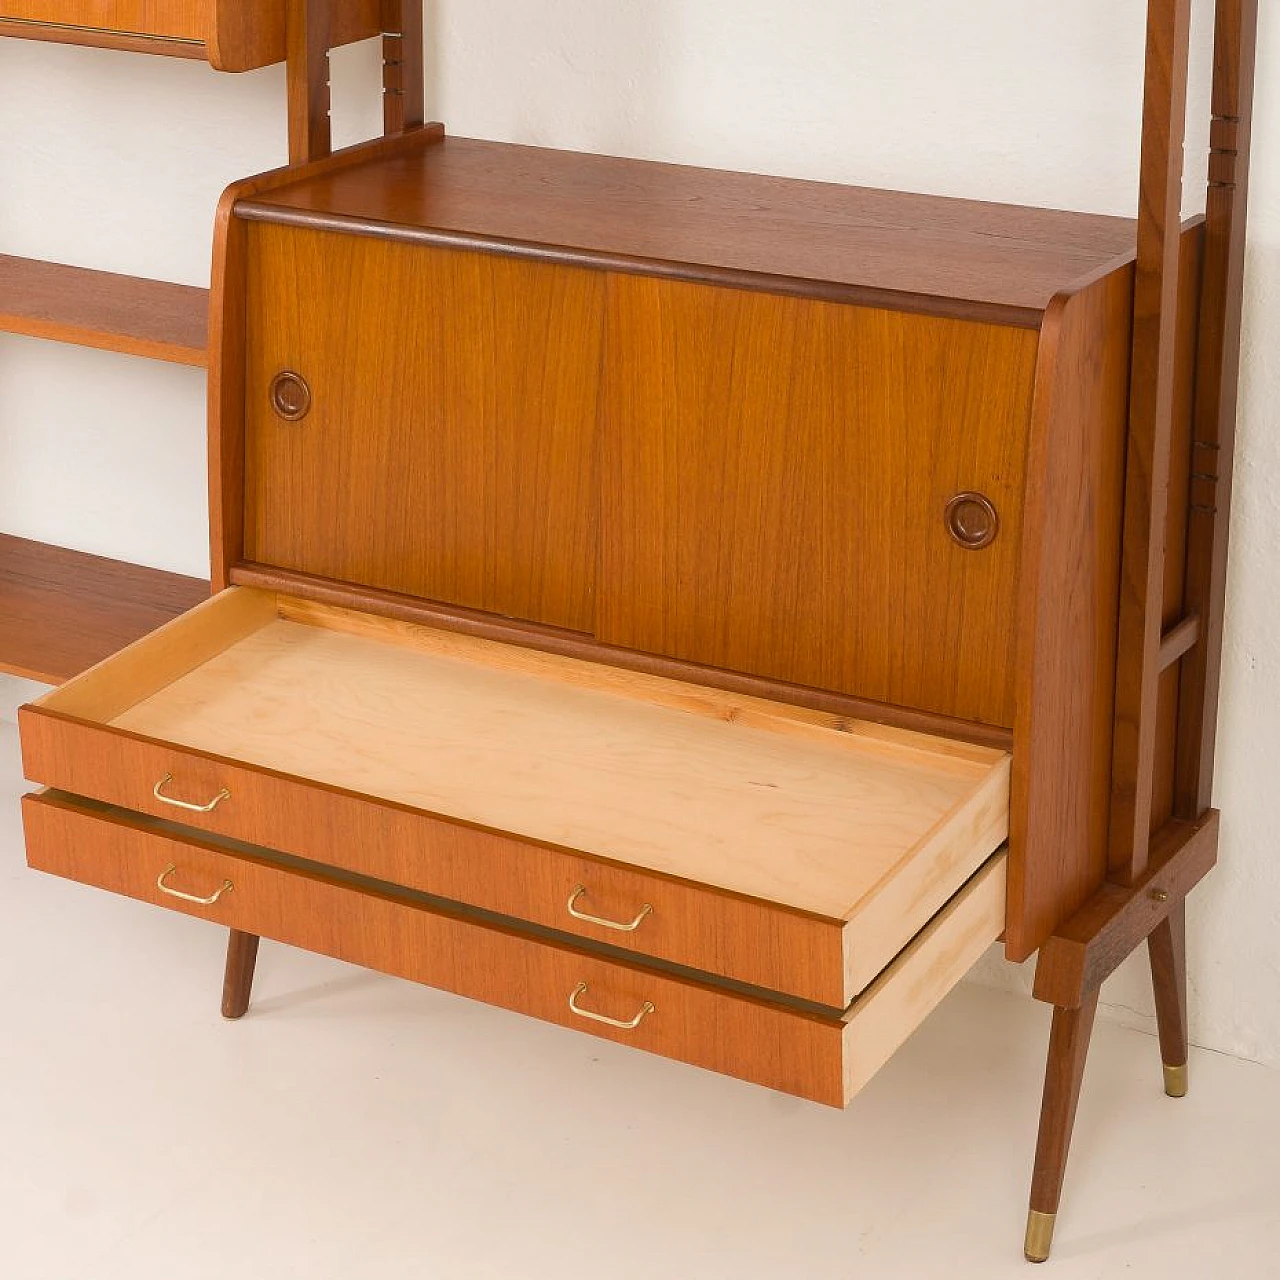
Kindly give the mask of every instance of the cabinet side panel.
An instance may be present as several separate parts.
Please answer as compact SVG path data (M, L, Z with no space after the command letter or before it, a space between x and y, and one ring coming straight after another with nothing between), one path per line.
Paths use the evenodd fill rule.
M490 255L255 223L249 230L248 262L245 493L245 555L250 561L586 633L593 623L597 512L596 421L604 280L597 272L517 261ZM310 406L299 421L288 421L272 409L272 381L284 371L299 375L309 388Z
M1034 331L615 274L609 278L602 449L602 533L598 636L605 643L994 725L1012 725L1015 578L1021 543L1023 473L1037 337ZM1000 517L996 540L982 550L965 550L948 535L948 500L966 490L989 497Z
M1101 884L1105 877L1125 440L1126 436L1132 301L1132 268L1125 268L1051 304L1041 335L1027 475L1027 511L1019 598L1018 689L1012 792L1007 951L1012 960L1024 959Z
M226 71L243 71L284 61L286 54L286 3L282 0L205 0L205 7L215 10L209 40L210 61L216 68ZM342 0L331 5L330 47L336 47L378 34L381 29L379 0Z

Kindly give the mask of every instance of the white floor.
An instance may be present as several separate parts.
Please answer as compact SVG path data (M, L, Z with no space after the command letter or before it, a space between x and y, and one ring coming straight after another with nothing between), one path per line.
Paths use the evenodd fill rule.
M1176 1103L1163 1098L1156 1042L1140 1033L1100 1024L1095 1037L1053 1263L1034 1272L1019 1257L1048 1016L1028 999L962 986L844 1114L339 964L264 943L253 1010L239 1025L219 1019L221 930L26 870L20 843L16 731L5 723L0 739L0 1280L393 1280L397 1279L828 1280L847 1277L1280 1277L1280 1073L1198 1051L1190 1098Z

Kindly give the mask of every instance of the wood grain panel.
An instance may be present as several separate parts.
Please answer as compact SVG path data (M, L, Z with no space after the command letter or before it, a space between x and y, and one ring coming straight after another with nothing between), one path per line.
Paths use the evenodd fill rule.
M969 968L998 932L1003 915L1004 859L994 858L911 944L866 995L845 1013L825 1016L602 957L587 950L529 936L443 907L418 906L375 890L344 885L246 853L233 856L203 841L174 838L126 815L91 809L64 796L25 796L23 806L30 866L252 933L296 945L836 1107L845 1105ZM575 1014L568 1001L576 992L581 1007L625 1021L649 1004L652 1009L632 1031L612 1028ZM155 882L168 867L173 888L207 897L230 881L231 886L213 906L196 905L165 895Z
M226 190L219 201L214 222L212 281L211 285L208 395L211 565L214 590L223 590L229 585L230 569L244 557L244 467L245 463L247 280L248 235L245 222L233 214L238 200L265 192L304 173L331 172L361 160L439 143L444 127L434 122L404 135L380 139L341 150L298 170L286 167L235 183Z
M245 554L253 560L582 631L592 627L596 537L596 417L604 284L600 274L258 224L250 229L249 264ZM277 373L288 368L310 383L314 406L301 424L284 423L271 410L267 388Z
M1134 222L1124 219L943 198L449 137L442 147L370 162L338 173L308 176L242 206L242 216L325 224L363 234L488 247L519 255L609 265L625 270L722 282L1035 327L1054 294L1111 263L1133 259Z
M0 534L0 671L52 684L68 680L209 597L209 582Z
M366 794L427 812L605 856L844 920L928 846L939 861L935 840L975 803L979 830L1001 820L1006 757L1000 752L832 718L455 635L378 620L331 626L263 619L270 597L238 591L226 594L40 702L42 710L94 719L159 742ZM143 694L149 671L155 687Z
M1056 301L1046 317L1037 369L1031 448L1027 469L1028 498L1019 610L1018 695L1013 771L1007 952L1012 960L1024 960L1099 886L1105 876L1125 431L1127 408L1132 270L1126 268Z
M129 34L200 42L205 43L210 37L214 0L4 0L0 5L0 17L66 26L101 30L108 34Z
M1036 340L1031 332L627 276L610 276L603 448L601 570L597 636L609 643L996 725L1013 723L1012 618L1020 541L1023 473ZM982 552L962 549L948 535L944 514L949 499L967 489L984 492L999 511L1000 532Z
M223 592L204 600L145 637L141 637L42 700L65 714L105 722L120 716L164 686L183 677L236 642L277 619L277 600L266 592Z
M599 957L582 950L530 938L450 912L416 906L367 890L357 890L247 856L231 857L211 846L168 838L111 816L85 813L55 797L28 797L23 805L30 866L252 933L437 987L608 1039L837 1106L843 1104L842 1022L838 1014L825 1019ZM580 998L587 1008L625 1021L650 1000L656 1008L633 1032L620 1031L575 1015L567 1002L580 982L589 988ZM229 879L234 887L213 907L199 907L164 895L156 885L157 876L172 864L175 888L206 897Z
M1008 946L1010 959L1023 960L1092 895L1104 878L1110 778L1124 450L1127 428L1132 267L1105 276L1056 302L1046 318L1037 373L1019 626L1019 719L1015 725ZM1202 227L1198 218L1184 228L1174 435L1181 455L1171 470L1167 537L1170 553L1164 584L1167 623L1178 615L1182 586L1183 518L1188 500L1189 432ZM1154 815L1163 818L1170 809L1178 670L1172 667L1162 675Z
M286 3L282 0L204 0L214 5L214 17L210 38L210 60L216 68L226 71L241 71L283 61L286 55ZM331 49L381 33L381 0L330 0L328 42Z
M60 789L159 818L177 815L152 797L152 784L171 772L179 796L205 801L225 786L233 798L210 815L181 814L184 824L518 919L836 1008L846 1005L840 923L597 858L430 815L343 789L300 780L71 720L58 714L25 708L19 713L26 776ZM646 902L655 909L635 934L620 934L575 921L565 907L579 884L589 891L583 910L630 920Z
M846 1104L971 968L996 938L1006 911L1006 855L994 855L901 953L846 1015L844 1086Z
M539 651L599 663L680 682L700 688L722 690L852 720L861 720L1004 751L1012 750L1013 730L913 710L912 709L602 644L589 636L398 594L242 562L228 573L232 585L278 592L296 601L357 610L370 616L420 624Z
M0 331L201 367L207 362L208 292L203 289L15 257L0 254Z
M844 1007L934 914L1008 833L1008 759L1002 753L354 613L231 590L21 713L25 766L30 778L78 794L582 934L836 1007ZM642 927L627 935L573 917L566 904L580 886L588 914L626 923L648 906ZM228 792L211 813L177 812L151 789L168 774L172 797L197 804Z
M220 71L243 71L285 60L285 6L282 0L4 0L0 5L0 35L6 22L12 21L17 34L37 38L183 56L206 57ZM381 29L379 0L346 0L335 7L332 42L335 46L377 35Z

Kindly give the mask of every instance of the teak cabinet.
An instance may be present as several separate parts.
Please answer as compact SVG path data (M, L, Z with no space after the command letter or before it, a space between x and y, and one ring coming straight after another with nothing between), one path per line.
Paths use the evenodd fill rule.
M1220 2L1213 185L1205 218L1183 223L1176 197L1185 88L1185 2L1152 3L1141 218L1134 221L856 189L460 139L431 124L233 186L217 215L211 318L210 469L215 597L21 712L25 773L48 789L23 801L31 865L229 926L224 1014L245 1013L260 935L327 953L823 1103L844 1106L993 941L1018 961L1039 950L1035 993L1055 1006L1025 1254L1047 1258L1100 983L1143 940L1150 946L1167 1093L1186 1092L1184 897L1216 860L1218 816L1209 799L1238 340L1255 6Z
M284 61L287 49L286 30L287 0L4 0L0 5L0 33L70 43L95 45L205 59L218 70L240 72ZM379 0L344 0L333 7L331 43L337 46L370 37L382 31Z

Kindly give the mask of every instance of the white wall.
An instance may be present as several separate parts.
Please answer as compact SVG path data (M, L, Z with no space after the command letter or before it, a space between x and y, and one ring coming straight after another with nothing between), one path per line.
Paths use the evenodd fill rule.
M792 0L428 0L433 111L454 133L876 185L1124 214L1135 208L1143 12L1142 0ZM215 198L225 183L283 160L283 74L277 69L229 78L185 62L0 40L0 251L203 284ZM1280 1065L1280 864L1274 859L1276 764L1280 759L1280 559L1275 555L1280 501L1280 438L1266 411L1280 400L1280 364L1266 361L1280 337L1280 23L1264 4L1241 434L1218 786L1224 817L1221 869L1191 901L1192 1022L1197 1043ZM193 573L207 571L201 373L0 335L0 530ZM339 142L377 131L376 50L370 45L342 53L334 69ZM1207 2L1198 0L1187 209L1199 209L1207 123ZM1108 1015L1149 1027L1151 1003L1142 966L1132 964L1104 990ZM1009 985L1030 980L990 956L978 978Z

